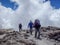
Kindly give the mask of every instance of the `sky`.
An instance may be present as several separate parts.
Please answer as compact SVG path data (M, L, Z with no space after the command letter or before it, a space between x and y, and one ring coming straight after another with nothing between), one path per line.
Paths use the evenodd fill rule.
M18 4L15 3L17 2L12 2L9 0L0 0L0 3L7 8L12 8L13 10L17 9L18 5Z
M60 0L0 0L0 28L15 28L13 29L18 30L18 24L21 23L23 24L23 28L25 28L26 29L29 22L31 20L34 22L35 19L39 19L41 23L42 26L50 26L48 25L53 26L60 27L60 22L59 24L60 20Z
M11 9L16 10L18 8L18 4L15 3L17 2L12 2L9 0L0 0L0 3L4 6L8 8L13 8ZM50 0L51 6L54 8L59 9L60 7L60 0ZM45 0L45 2L47 1L49 0Z

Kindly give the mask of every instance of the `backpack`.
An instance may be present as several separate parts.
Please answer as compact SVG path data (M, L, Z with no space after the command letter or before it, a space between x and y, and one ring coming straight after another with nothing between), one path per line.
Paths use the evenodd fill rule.
M41 27L40 22L39 20L35 20L34 27L36 28L40 28Z

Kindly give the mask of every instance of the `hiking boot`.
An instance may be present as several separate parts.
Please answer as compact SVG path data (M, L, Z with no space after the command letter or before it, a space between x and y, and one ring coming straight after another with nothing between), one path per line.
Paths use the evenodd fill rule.
M37 39L42 40L41 38L37 38Z

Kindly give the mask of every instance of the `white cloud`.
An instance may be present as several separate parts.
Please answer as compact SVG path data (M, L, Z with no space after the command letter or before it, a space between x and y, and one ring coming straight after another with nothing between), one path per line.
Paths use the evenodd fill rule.
M55 9L51 6L50 1L48 1L44 3L42 3L46 0L11 0L12 2L16 2L19 6L17 10L13 11L11 8L7 8L3 6L0 4L0 19L1 23L0 24L4 25L3 26L3 28L11 28L18 29L18 24L21 22L22 23L24 28L26 28L29 21L31 20L35 20L37 17L41 22L42 26L49 26L47 25L59 26L60 22L59 24L60 20L60 14L59 16L60 12L60 9ZM5 20L5 21L4 22L4 20ZM6 25L6 26L5 27L5 25Z

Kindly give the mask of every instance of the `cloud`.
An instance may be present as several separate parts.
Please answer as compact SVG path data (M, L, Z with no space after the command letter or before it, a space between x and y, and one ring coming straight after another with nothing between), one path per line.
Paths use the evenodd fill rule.
M12 8L7 8L3 6L0 4L0 21L1 21L0 25L3 25L0 27L5 28L14 28L16 31L18 28L18 24L21 23L23 24L23 28L27 28L27 25L30 20L34 21L37 17L40 21L42 26L46 26L50 25L55 26L59 26L60 28L59 23L60 25L59 21L60 23L60 9L55 9L51 6L50 1L43 2L46 0L11 0L9 1L15 2L19 5L18 9L14 10L10 9Z

